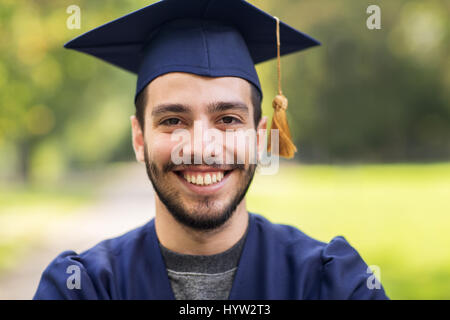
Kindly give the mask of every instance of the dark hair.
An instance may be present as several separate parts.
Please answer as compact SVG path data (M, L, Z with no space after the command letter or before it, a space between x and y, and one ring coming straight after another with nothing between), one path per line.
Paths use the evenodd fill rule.
M261 105L262 99L261 95L259 91L255 85L249 82L251 89L251 99L254 111L254 117L255 129L261 119L262 114ZM136 110L135 114L141 128L144 132L144 123L145 107L147 103L147 95L146 93L148 86L143 90L142 90L137 97L135 102Z

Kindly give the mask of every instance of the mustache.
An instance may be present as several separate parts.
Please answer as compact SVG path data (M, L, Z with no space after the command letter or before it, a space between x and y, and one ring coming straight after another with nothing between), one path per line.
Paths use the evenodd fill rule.
M172 162L170 162L163 165L162 170L165 173L175 170L182 170L193 169L197 167L208 167L214 169L226 171L231 170L237 169L240 170L245 170L245 164L234 164L225 166L220 164L197 164L181 165L177 165Z

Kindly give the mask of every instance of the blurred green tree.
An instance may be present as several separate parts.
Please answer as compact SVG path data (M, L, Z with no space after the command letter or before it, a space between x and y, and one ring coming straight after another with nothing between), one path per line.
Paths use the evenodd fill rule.
M137 8L140 4L136 1L124 1L114 4L110 3L98 4L86 1L78 1L82 17L81 29L68 29L65 22L70 15L65 12L70 3L56 4L50 1L31 2L27 1L3 1L0 5L0 35L2 39L0 44L0 151L3 157L3 166L10 166L5 171L15 170L18 176L26 181L36 178L46 179L53 176L57 177L66 170L72 167L98 164L118 156L115 150L128 136L128 117L133 111L132 97L133 87L133 76L101 63L90 57L63 49L63 44L71 38L117 16ZM131 152L123 152L127 158ZM14 152L16 156L7 155Z
M381 30L369 30L366 25L368 1L358 2L347 0L315 0L293 1L256 0L249 1L320 40L323 46L282 58L283 88L289 100L289 114L292 132L299 150L297 159L308 162L401 161L448 160L450 156L450 115L449 2L442 0L421 1L417 0L381 3ZM66 9L72 2L5 0L0 3L0 122L0 177L15 172L26 181L55 179L71 168L100 165L113 160L133 159L128 116L134 112L133 101L135 77L88 56L66 50L61 47L68 40L99 25L150 3L133 0L110 2L76 1L81 10L81 29L68 30ZM265 97L263 105L265 114L272 115L271 101L276 89L276 61L271 61L258 66Z
M313 49L284 58L284 88L290 102L289 110L292 130L299 150L298 159L310 162L343 162L364 161L379 162L448 160L450 156L450 77L449 40L450 32L448 15L450 5L448 1L394 1L381 3L382 30L369 30L366 26L366 8L374 2L357 2L346 0L335 1L319 0L315 1L289 1L284 5L271 8L274 14L281 16L292 25L313 35L323 43L322 47ZM276 79L273 71L271 78Z

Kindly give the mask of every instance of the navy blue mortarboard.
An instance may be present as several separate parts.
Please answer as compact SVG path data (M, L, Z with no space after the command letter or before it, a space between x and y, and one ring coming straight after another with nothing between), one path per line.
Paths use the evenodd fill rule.
M87 32L65 44L67 48L87 53L138 75L135 99L144 88L155 78L168 72L184 72L213 77L232 76L243 78L255 85L262 95L261 87L254 65L278 56L305 49L319 44L319 42L287 25L270 15L243 0L163 0L126 15ZM276 43L281 33L282 45L277 48ZM288 105L286 99L286 107L277 109L284 111ZM279 95L281 90L279 85Z

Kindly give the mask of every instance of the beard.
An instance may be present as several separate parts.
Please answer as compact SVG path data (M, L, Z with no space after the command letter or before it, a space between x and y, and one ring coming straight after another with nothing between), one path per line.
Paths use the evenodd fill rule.
M226 170L232 169L232 174L238 175L240 178L238 183L235 187L235 192L231 194L227 195L227 199L217 199L216 196L199 196L189 209L185 202L186 195L183 195L181 191L169 183L166 178L169 174L173 174L173 169L177 166L170 162L159 168L156 163L150 160L148 154L147 145L144 143L144 155L147 174L151 182L156 193L169 212L178 222L187 227L197 231L211 231L220 228L231 218L237 207L245 196L247 192L255 173L256 168L256 164L251 164L246 168L244 164L234 164ZM220 165L213 164L209 167L216 168L221 168ZM217 203L222 201L222 205Z

